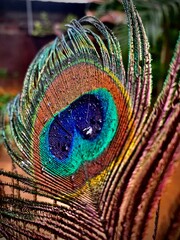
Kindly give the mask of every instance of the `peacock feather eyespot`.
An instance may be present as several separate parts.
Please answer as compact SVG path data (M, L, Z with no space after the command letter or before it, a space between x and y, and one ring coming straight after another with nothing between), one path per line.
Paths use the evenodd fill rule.
M55 74L51 81L43 82L43 88L41 88L41 95L36 95L35 91L29 113L34 111L34 117L30 119L31 123L31 127L30 131L32 135L29 148L30 150L30 157L34 167L33 171L36 181L40 183L45 181L48 177L53 176L56 180L53 188L70 193L88 184L87 179L92 179L105 170L112 162L117 153L114 149L119 149L119 145L123 144L129 125L128 122L131 114L130 99L126 89L123 86L117 77L112 71L95 66L86 59L81 59L81 63L73 62L74 55L71 58L71 66ZM66 190L59 183L57 187L56 182L64 181L64 177L68 183ZM77 183L72 185L71 176L74 175L74 182ZM112 154L109 155L109 149L113 149ZM54 72L55 66L52 66L51 72ZM44 79L51 79L48 76ZM45 76L45 68L43 73Z
M91 161L97 158L107 147L113 139L118 126L118 116L117 109L112 96L105 88L100 88L84 94L75 100L68 106L50 119L43 128L40 135L40 153L42 166L46 165L46 170L57 176L69 176L75 173L85 161Z

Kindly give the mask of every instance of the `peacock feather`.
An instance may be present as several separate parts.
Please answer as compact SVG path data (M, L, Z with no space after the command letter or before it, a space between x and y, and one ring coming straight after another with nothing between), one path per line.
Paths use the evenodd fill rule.
M7 239L125 239L180 239L180 203L179 198L175 200L171 212L171 219L167 226L158 230L158 219L162 190L174 167L180 161L180 126L179 122L180 110L180 84L178 74L180 63L180 38L178 41L163 90L158 98L152 111L150 111L152 82L151 67L151 60L148 41L140 18L131 0L122 0L127 17L129 32L128 42L129 46L128 69L124 69L120 45L113 33L98 20L93 17L84 17L78 21L74 20L67 26L67 32L61 39L57 38L42 49L37 55L28 69L21 94L8 104L2 115L2 130L4 143L12 160L11 168L0 170L0 233ZM149 235L149 229L152 224L154 228Z

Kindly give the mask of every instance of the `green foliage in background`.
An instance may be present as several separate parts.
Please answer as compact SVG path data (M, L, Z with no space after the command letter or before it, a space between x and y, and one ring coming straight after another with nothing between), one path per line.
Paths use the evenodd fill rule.
M178 37L178 33L180 29L180 0L134 0L134 3L140 15L148 37L150 44L150 51L152 55L152 59L153 83L153 96L155 99L162 87L172 55ZM117 11L123 15L123 8L119 1L115 0L105 0L103 3L99 4L90 5L90 10L93 10L95 15L99 18L106 15L110 12ZM124 60L127 55L128 50L127 39L127 28L126 24L122 22L123 23L118 23L110 24L109 26L113 31L120 41ZM127 62L127 58L125 64L125 66Z
M0 78L7 78L8 74L8 70L5 68L0 68Z
M34 27L32 35L34 36L38 36L42 37L47 35L51 35L53 31L52 30L51 22L50 22L49 18L48 13L44 12L41 12L40 15L40 19L35 21L34 23Z
M14 97L14 95L7 93L3 93L5 94L0 94L0 112L6 104Z
M44 12L41 12L40 14L40 18L34 22L34 28L32 34L34 36L42 37L55 34L53 27L53 23L50 20L48 13ZM66 29L67 28L66 25L67 24L73 19L77 19L77 16L76 16L72 14L68 14L61 23L56 23L56 27L58 24L59 31L64 32Z

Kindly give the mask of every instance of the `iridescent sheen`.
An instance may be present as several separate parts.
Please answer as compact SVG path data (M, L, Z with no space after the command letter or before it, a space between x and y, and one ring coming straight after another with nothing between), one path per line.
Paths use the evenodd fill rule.
M118 116L116 107L112 95L104 88L100 88L84 94L74 101L64 109L54 115L45 125L40 135L40 153L42 165L46 171L57 176L68 176L74 174L85 161L91 161L97 158L106 148L112 140L116 132L118 124Z

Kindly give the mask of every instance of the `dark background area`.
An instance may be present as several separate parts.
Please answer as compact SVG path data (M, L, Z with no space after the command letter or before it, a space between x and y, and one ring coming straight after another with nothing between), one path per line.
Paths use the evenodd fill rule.
M53 28L58 24L62 23L66 17L72 14L76 19L80 18L85 15L85 9L87 8L87 4L79 3L63 3L49 2L33 1L31 2L32 10L33 24L36 24L37 21L41 22L44 21L45 27L51 28L51 32L47 33L42 36L40 35L38 36L28 33L27 14L27 8L25 0L1 0L0 3L0 95L6 95L5 100L1 98L1 102L3 102L10 97L14 95L21 90L22 85L25 74L30 63L40 48L50 41L54 39L57 35ZM42 19L42 14L46 14L44 16L45 19Z
M72 13L76 14L81 17L82 16L84 16L85 9L87 5L86 3L66 3L58 2L60 3L54 2L50 2L36 1L32 1L32 8L33 12L37 12L44 11L51 13L56 13L67 14ZM10 11L25 12L26 10L26 1L24 0L1 0L0 3L0 12L3 13Z

